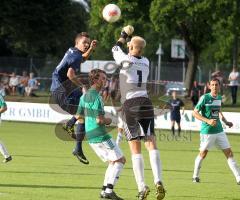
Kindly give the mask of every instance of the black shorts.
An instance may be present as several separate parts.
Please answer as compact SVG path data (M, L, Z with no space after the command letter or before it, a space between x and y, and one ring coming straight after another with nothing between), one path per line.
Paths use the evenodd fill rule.
M124 130L126 137L127 141L138 139L147 139L148 136L155 135L154 130L154 109L152 103L149 98L143 97L137 97L125 101L122 107L123 108L122 113L123 122L124 126Z
M82 95L81 88L77 88L70 93L63 90L61 90L51 91L50 104L53 109L59 112L61 112L60 110L56 110L56 107L54 107L54 103L55 104L59 105L62 109L72 115L75 115L77 111L78 108L81 95Z

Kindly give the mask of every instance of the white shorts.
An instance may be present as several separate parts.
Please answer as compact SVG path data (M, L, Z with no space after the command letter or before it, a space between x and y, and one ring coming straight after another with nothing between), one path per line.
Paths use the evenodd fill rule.
M208 150L215 146L216 147L222 150L225 149L230 148L230 144L226 135L225 132L220 132L222 133L212 134L200 134L200 146L199 150L201 151Z
M123 154L121 150L112 138L100 143L90 143L90 145L95 152L98 156L103 162L112 161L114 161L118 160L123 157Z

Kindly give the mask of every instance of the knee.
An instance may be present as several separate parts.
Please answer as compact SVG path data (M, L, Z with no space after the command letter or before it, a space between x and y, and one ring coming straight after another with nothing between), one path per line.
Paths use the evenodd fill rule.
M231 149L228 149L224 151L226 157L228 158L233 157L233 153Z
M123 164L123 166L126 162L126 158L124 156L122 157L118 160L113 163L118 162L119 162Z
M207 155L208 151L206 149L205 151L201 151L199 154L199 155L203 160Z

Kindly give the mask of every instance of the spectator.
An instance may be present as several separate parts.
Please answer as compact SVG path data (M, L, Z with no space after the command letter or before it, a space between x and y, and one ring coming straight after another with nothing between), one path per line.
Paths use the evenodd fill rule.
M231 89L232 101L232 105L236 105L237 101L237 93L238 87L239 71L238 73L237 68L238 67L234 66L231 73L229 74L229 78L230 84L229 84Z
M17 77L15 72L14 71L11 75L10 80L9 78L9 83L10 93L11 95L15 95L16 93L17 86L19 85L19 78Z
M210 83L211 82L207 81L204 86L204 90L203 93L205 94L210 92L211 91L210 88Z
M21 76L19 81L20 85L19 83L17 90L18 88L18 93L23 96L24 96L25 92L25 88L28 86L29 76L28 76L26 71L23 71L22 76Z
M119 82L118 77L114 76L111 78L110 84L110 88L109 86L110 92L110 96L112 100L116 100L117 95L119 86Z
M191 92L191 100L194 108L196 106L201 95L201 90L199 86L197 81L194 81L193 86Z
M35 77L34 79L34 73L30 73L30 77L28 81L28 85L25 89L26 94L28 95L26 96L35 96L37 95L33 93L33 91L38 89L39 83L36 79Z
M108 101L110 96L109 95L110 80L108 79L107 78L106 83L102 91L102 95L105 102Z
M9 95L10 94L9 81L9 76L6 74L4 74L1 79L2 87L4 91L5 95Z

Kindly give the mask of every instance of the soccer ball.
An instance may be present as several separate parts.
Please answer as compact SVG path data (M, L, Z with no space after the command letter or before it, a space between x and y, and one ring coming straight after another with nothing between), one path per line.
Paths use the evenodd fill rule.
M103 17L107 22L111 23L115 22L119 19L121 15L121 11L119 7L117 5L113 4L109 4L105 6L102 12Z

